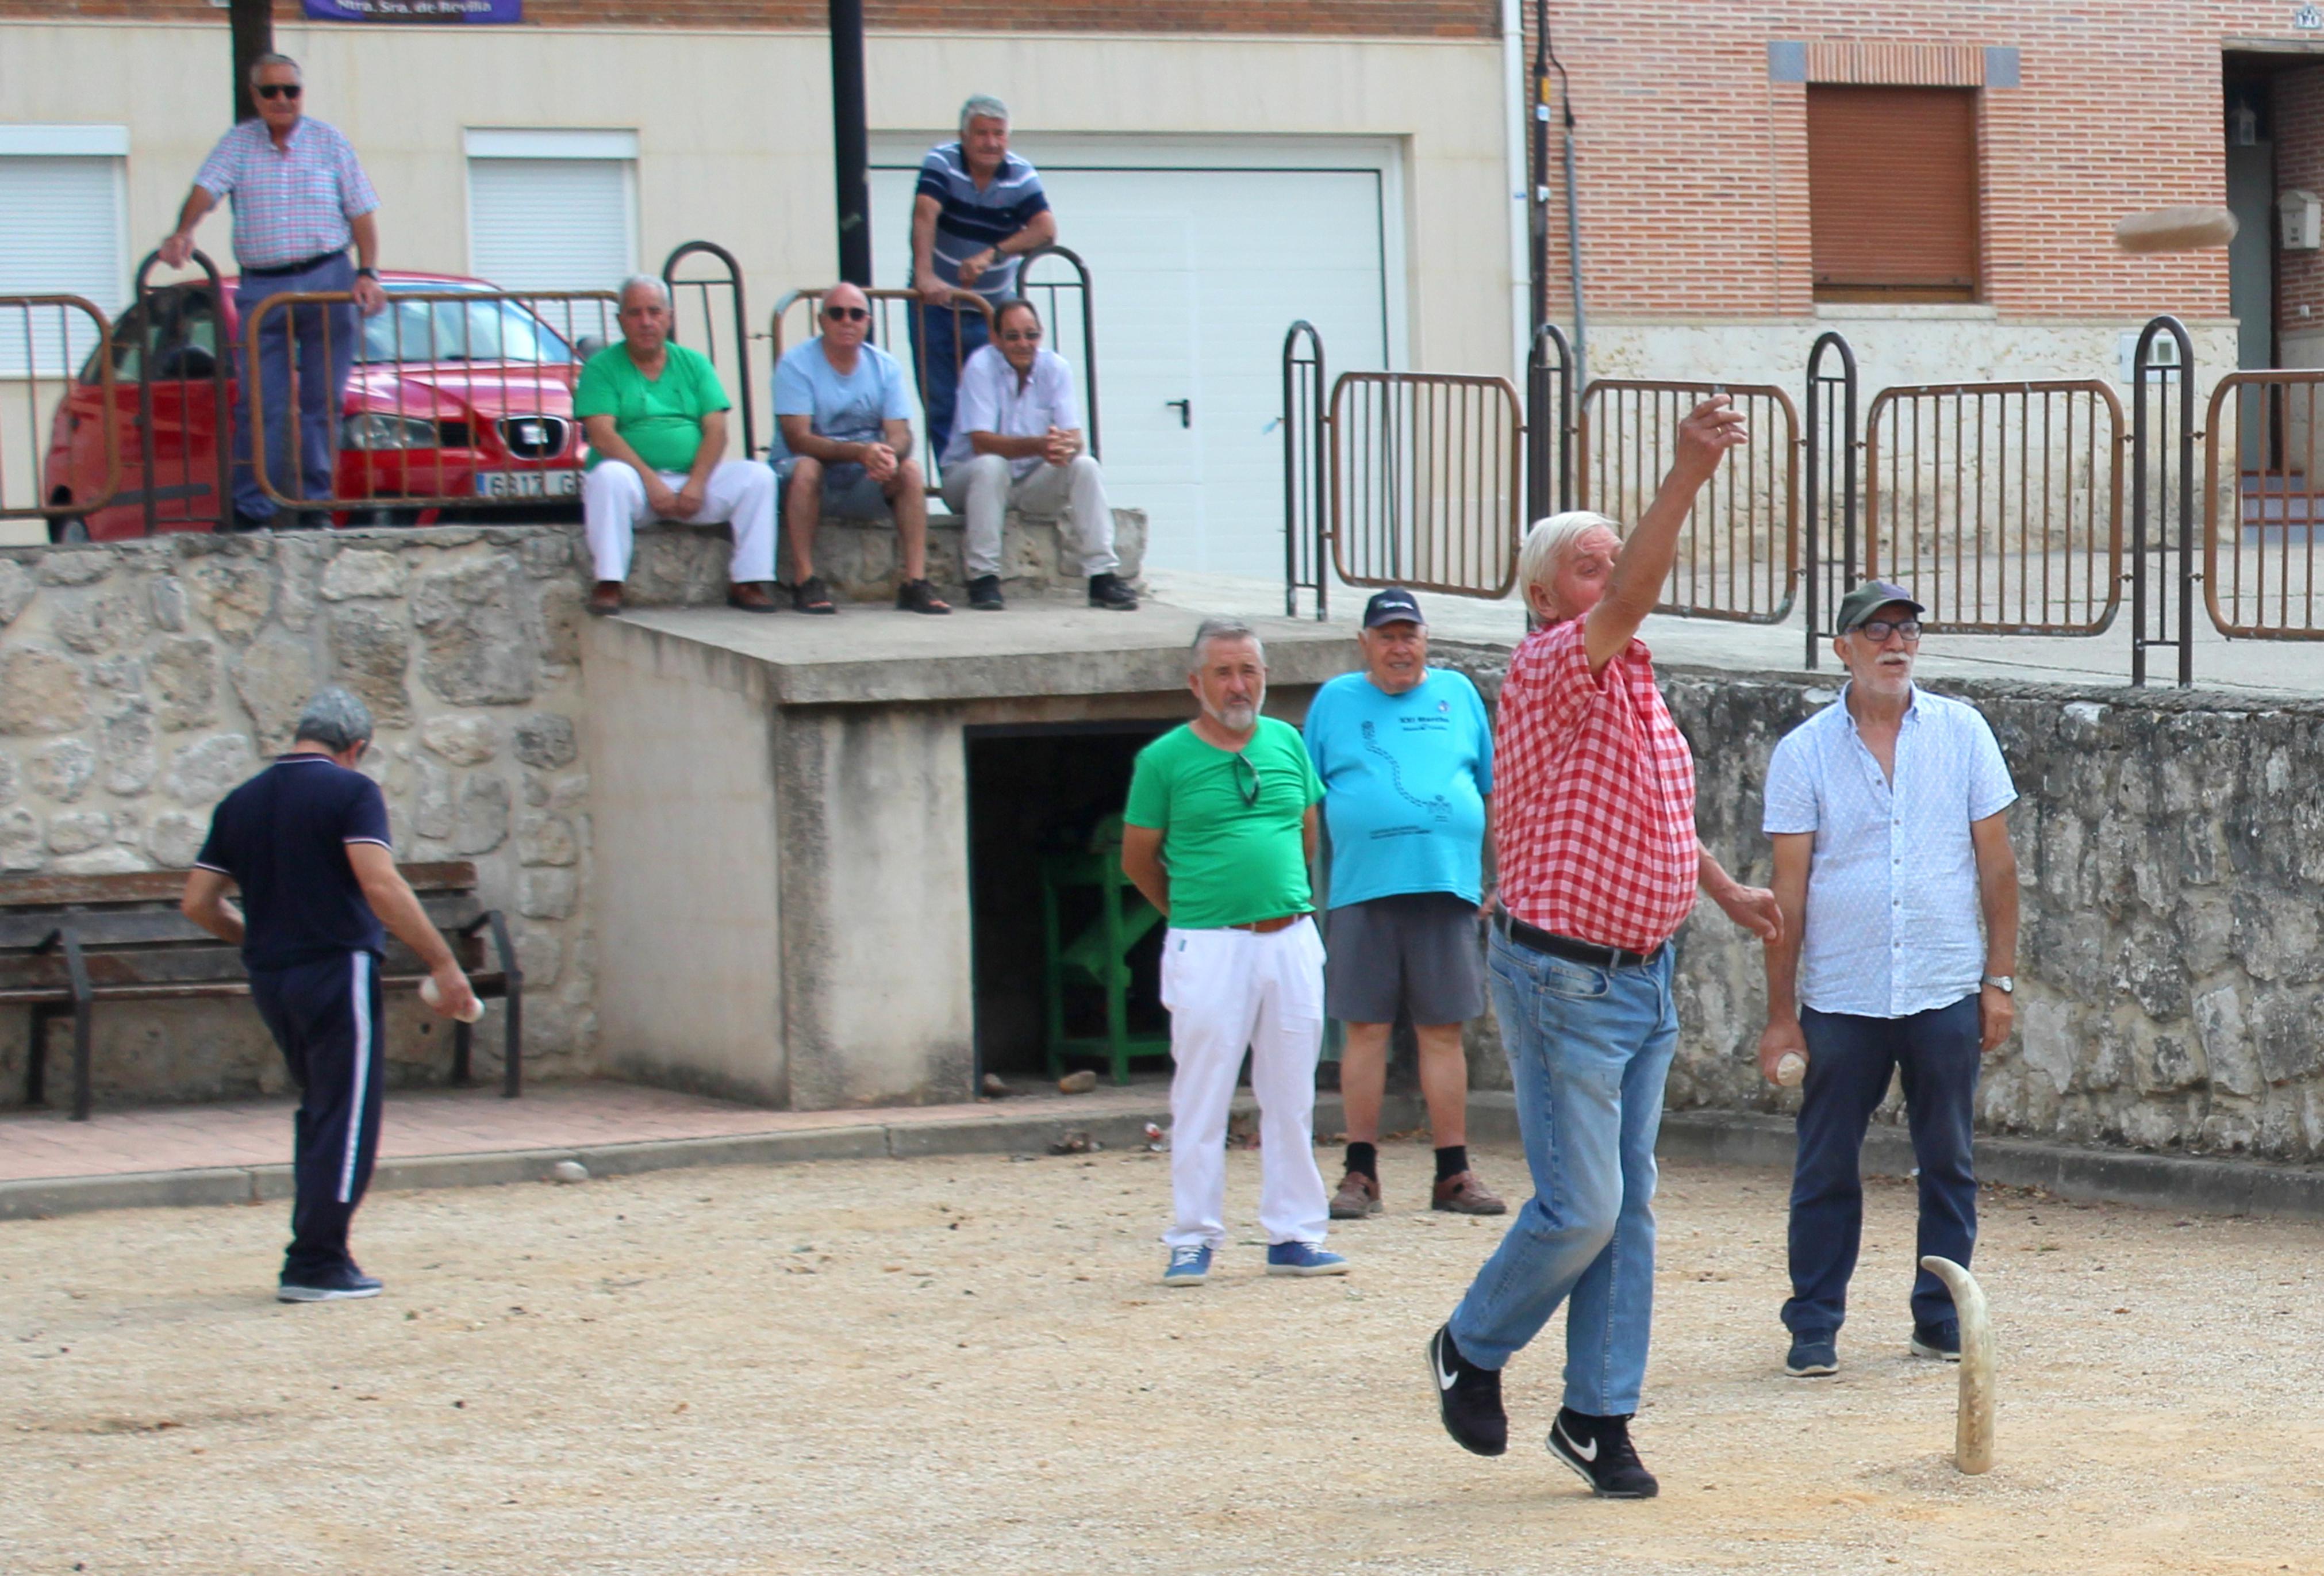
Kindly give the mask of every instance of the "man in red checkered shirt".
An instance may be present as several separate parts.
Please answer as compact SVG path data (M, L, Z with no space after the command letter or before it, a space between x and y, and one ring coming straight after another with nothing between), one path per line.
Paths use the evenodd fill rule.
M1692 910L1698 887L1739 924L1771 941L1782 923L1772 893L1736 884L1695 838L1692 757L1656 688L1648 652L1635 634L1657 601L1696 494L1748 432L1723 394L1702 402L1678 426L1675 464L1627 544L1610 519L1581 511L1537 523L1522 548L1518 578L1541 626L1517 648L1499 696L1495 737L1499 887L1487 964L1536 1192L1429 1348L1443 1423L1458 1443L1480 1455L1505 1451L1508 1428L1499 1386L1502 1366L1569 1302L1563 1401L1547 1446L1603 1497L1645 1498L1658 1490L1628 1438L1646 1359L1654 1268L1655 1140L1677 1031L1669 940Z

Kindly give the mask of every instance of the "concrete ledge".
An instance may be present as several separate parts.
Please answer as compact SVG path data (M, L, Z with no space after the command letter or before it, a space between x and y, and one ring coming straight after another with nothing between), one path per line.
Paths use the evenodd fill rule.
M240 1167L19 1181L0 1182L0 1220L31 1219L97 1210L244 1204L253 1201L251 1174Z
M573 1151L569 1157L580 1161L594 1176L638 1173L699 1165L767 1164L826 1160L881 1158L888 1154L888 1129L875 1123L839 1127L695 1139L665 1140L599 1145Z

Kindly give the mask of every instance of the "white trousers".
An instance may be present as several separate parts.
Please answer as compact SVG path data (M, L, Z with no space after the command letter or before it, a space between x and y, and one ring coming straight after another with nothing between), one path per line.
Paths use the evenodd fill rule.
M776 483L772 470L761 462L729 459L719 463L709 477L704 504L686 524L732 523L733 542L729 579L738 584L773 580ZM636 526L655 519L640 471L624 461L606 459L586 474L582 489L586 533L595 561L596 580L626 580ZM683 489L688 479L683 473L661 473L660 480L674 492Z
M1312 919L1304 918L1278 932L1260 934L1234 929L1168 930L1164 943L1161 981L1164 1004L1170 1013L1173 1059L1171 1155L1175 1222L1163 1239L1172 1247L1224 1245L1224 1139L1244 1049L1252 1052L1252 1086L1260 1108L1262 1164L1259 1221L1269 1243L1324 1241L1329 1203L1313 1151L1314 1080L1323 1032L1323 941Z
M1040 464L1020 479L1012 477L1007 458L982 453L945 469L942 495L950 509L965 515L964 565L966 578L1000 574L1003 522L1010 507L1037 516L1056 518L1085 577L1114 570L1120 563L1113 548L1113 521L1098 461L1084 453L1064 466Z

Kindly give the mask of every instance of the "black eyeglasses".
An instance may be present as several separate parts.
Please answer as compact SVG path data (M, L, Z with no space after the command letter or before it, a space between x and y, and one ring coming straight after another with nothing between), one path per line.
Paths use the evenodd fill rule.
M1232 756L1237 789L1248 808L1256 808L1261 789L1260 776L1255 765L1240 751ZM1248 788L1244 787L1241 779L1244 773L1249 773L1250 782Z
M301 96L302 88L300 84L266 84L255 86L254 92L259 97L268 99L285 97L295 100Z
M868 309L859 307L832 306L824 308L824 315L829 320L858 322L868 320L871 315Z
M1916 619L1892 621L1882 619L1869 619L1855 627L1857 632L1874 644L1884 644L1893 632L1906 641L1917 640L1922 635L1922 624Z
M1014 343L1029 342L1038 343L1043 337L1042 330L1037 328L1019 330L1004 330L998 336L1002 341Z

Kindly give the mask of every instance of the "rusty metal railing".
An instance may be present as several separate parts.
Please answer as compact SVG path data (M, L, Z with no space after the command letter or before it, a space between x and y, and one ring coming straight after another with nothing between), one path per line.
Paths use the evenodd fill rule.
M1864 574L1904 583L1925 606L1923 625L1932 632L2095 635L2108 627L2119 605L2123 560L2123 411L2111 385L2095 379L1895 386L1876 395L1866 419Z
M1732 455L1697 496L1681 536L1659 612L1756 624L1781 624L1793 607L1799 561L1798 413L1788 394L1775 385L1686 381L1596 379L1583 392L1576 443L1575 505L1634 524L1652 502L1674 459L1678 423L1696 403L1714 394L1725 394L1745 415L1753 441Z
M580 368L577 341L618 338L618 298L607 291L513 292L389 287L385 308L371 317L359 316L348 292L287 292L266 298L243 325L241 360L244 370L260 365L263 338L277 323L286 364L327 369L343 350L352 360L347 387L326 439L329 490L314 493L302 475L309 418L286 388L280 414L270 417L263 378L244 375L239 400L251 430L253 470L261 490L281 509L373 514L410 521L421 511L530 506L578 500L584 437L571 403ZM393 367L383 378L365 376L369 365Z
M738 408L742 455L754 458L760 451L756 434L754 386L751 369L749 321L742 265L729 250L715 243L698 239L681 244L666 257L660 276L669 295L672 315L670 337L674 342L685 339L681 330L686 316L680 302L693 302L701 322L699 343L703 352L724 377L731 366L730 394ZM680 265L696 255L710 257L724 268L723 277L679 277ZM713 307L714 292L724 291L728 302L726 333L720 333L720 315Z
M864 291L872 314L868 342L890 349L910 373L920 411L915 423L916 454L931 491L940 485L941 457L930 451L926 423L927 384L919 357L914 352L908 325L912 318L936 309L952 313L955 385L961 366L974 347L963 347L962 320L972 316L982 317L989 340L992 316L991 306L973 292L955 290L948 307L930 308L913 290L881 288ZM770 320L771 360L778 366L786 350L786 320L795 310L805 309L807 331L798 343L818 332L820 301L829 287L811 287L789 292L776 303ZM780 415L774 418L779 434Z
M125 371L134 380L137 444L134 469L125 458L124 485L111 504L136 505L144 535L165 530L225 529L233 518L231 458L237 429L231 387L233 366L226 322L227 293L213 261L197 250L189 258L199 277L156 285L151 280L160 255L148 254L134 274L131 307L115 327L116 379Z
M52 541L65 538L67 526L111 499L120 490L124 469L116 403L112 327L103 311L83 297L67 294L0 294L0 519L46 519ZM69 480L77 458L86 471L93 462L95 483L75 493ZM52 458L62 462L62 474L52 474Z
M2319 594L2319 530L2324 528L2324 436L2317 427L2324 413L2324 370L2265 369L2228 374L2214 387L2204 425L2203 534L2204 598L2213 626L2231 639L2324 640L2324 594Z
M1513 587L1523 526L1525 425L1516 388L1504 377L1450 374L1349 372L1333 384L1329 413L1331 558L1333 569L1349 585L1400 585L1417 590L1499 598Z

